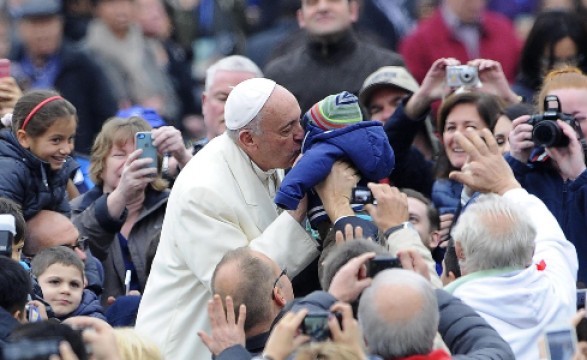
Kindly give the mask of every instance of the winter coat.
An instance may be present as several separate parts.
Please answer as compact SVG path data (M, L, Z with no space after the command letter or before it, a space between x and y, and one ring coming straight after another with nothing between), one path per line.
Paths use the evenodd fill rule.
M61 320L72 317L77 316L87 316L97 318L106 321L106 318L104 314L104 311L100 303L100 299L96 295L95 293L87 289L84 289L82 299L77 309L72 313L60 319Z
M72 210L72 220L79 230L81 234L89 238L91 252L103 263L105 276L102 298L103 304L109 296L117 297L125 294L125 265L120 244L117 237L126 219L126 210L120 219L114 219L108 214L107 201L108 194L104 194L101 187L97 186L71 202ZM169 190L161 192L147 189L142 210L127 238L131 258L136 270L140 287L139 291L143 291L147 280L146 259L147 251L153 242L158 242L165 212Z
M0 197L8 198L21 205L25 220L29 220L42 210L52 210L63 214L69 217L70 211L66 190L66 186L71 173L76 170L79 166L72 158L68 158L62 168L57 171L53 171L48 163L43 161L21 146L12 132L8 129L0 131L0 178Z
M336 42L330 43L319 40L313 40L308 36L305 40L305 44L270 62L264 70L265 76L285 87L295 96L299 103L303 114L317 102L329 95L345 91L358 94L364 81L369 75L383 66L403 66L404 62L400 56L396 53L363 41L359 41L353 32L349 31Z
M374 121L364 121L343 128L326 131L310 123L306 124L306 135L302 147L303 156L289 172L282 182L274 200L280 207L290 210L296 209L300 201L309 189L322 181L327 177L336 161L342 159L348 159L358 170L363 180L376 182L388 176L394 168L395 160L394 154L381 123Z

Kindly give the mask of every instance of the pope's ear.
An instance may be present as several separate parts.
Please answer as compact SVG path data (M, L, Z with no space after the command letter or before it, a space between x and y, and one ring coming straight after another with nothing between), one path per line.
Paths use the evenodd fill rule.
M256 145L254 136L253 135L251 131L247 130L240 130L239 133L238 138L240 143L246 148L254 147Z

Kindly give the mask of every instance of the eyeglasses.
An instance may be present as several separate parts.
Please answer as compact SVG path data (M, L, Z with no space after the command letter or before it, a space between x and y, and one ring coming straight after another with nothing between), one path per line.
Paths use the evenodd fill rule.
M84 236L85 237L80 237L76 243L77 244L72 245L66 244L62 245L74 251L77 249L81 250L80 251L86 251L89 245L88 238Z
M283 267L280 273L277 278L276 278L272 288L271 298L274 299L275 297L275 295L273 291L274 288L278 286L277 285L279 281L282 276L287 275L287 268L285 267Z

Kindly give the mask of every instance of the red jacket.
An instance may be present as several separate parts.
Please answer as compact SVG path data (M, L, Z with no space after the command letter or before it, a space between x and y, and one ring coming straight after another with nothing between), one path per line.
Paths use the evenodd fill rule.
M412 33L403 40L399 49L409 70L418 82L422 82L428 70L435 60L444 57L453 57L465 64L469 59L465 46L456 39L444 21L441 12L438 8L431 17L422 21ZM494 12L486 11L481 20L481 34L479 46L480 58L496 60L500 62L504 72L509 81L513 82L517 69L518 61L522 44L516 35L510 20L503 16Z
M403 358L399 359L388 359L391 360L450 360L451 356L443 350L436 350L426 355L416 355Z

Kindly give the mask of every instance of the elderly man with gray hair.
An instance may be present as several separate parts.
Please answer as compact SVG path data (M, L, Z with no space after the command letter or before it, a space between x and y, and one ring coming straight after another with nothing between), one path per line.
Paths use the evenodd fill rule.
M226 102L225 113L227 132L215 138L193 157L178 177L170 194L158 249L139 309L136 325L138 331L150 337L160 348L166 359L205 359L211 356L205 345L194 337L199 330L208 330L210 326L206 309L212 294L210 288L214 269L225 253L239 247L246 246L267 256L278 264L287 268L290 275L294 276L311 262L318 254L317 245L303 225L306 213L305 201L295 210L280 212L273 203L275 191L283 178L285 168L291 167L300 153L304 132L300 124L300 108L294 96L283 87L268 79L254 78L243 81L232 89Z
M433 350L434 340L439 325L439 313L436 295L431 285L425 278L414 272L401 269L394 269L381 272L374 279L371 285L363 293L359 304L358 317L370 353L380 356L386 359L401 359L419 355L418 359L435 359L439 360L450 359L450 355L443 350ZM401 294L401 296L390 296L390 294Z
M576 311L576 280L578 265L576 249L566 238L555 218L540 200L523 189L515 179L511 170L501 155L494 138L489 130L483 130L480 135L473 130L455 134L456 142L469 154L469 161L461 171L451 173L450 178L461 182L475 190L494 194L483 195L462 213L452 234L456 244L456 253L464 276L447 286L446 290L451 292L477 311L510 345L517 359L539 359L538 340L547 325L559 322L567 322Z

